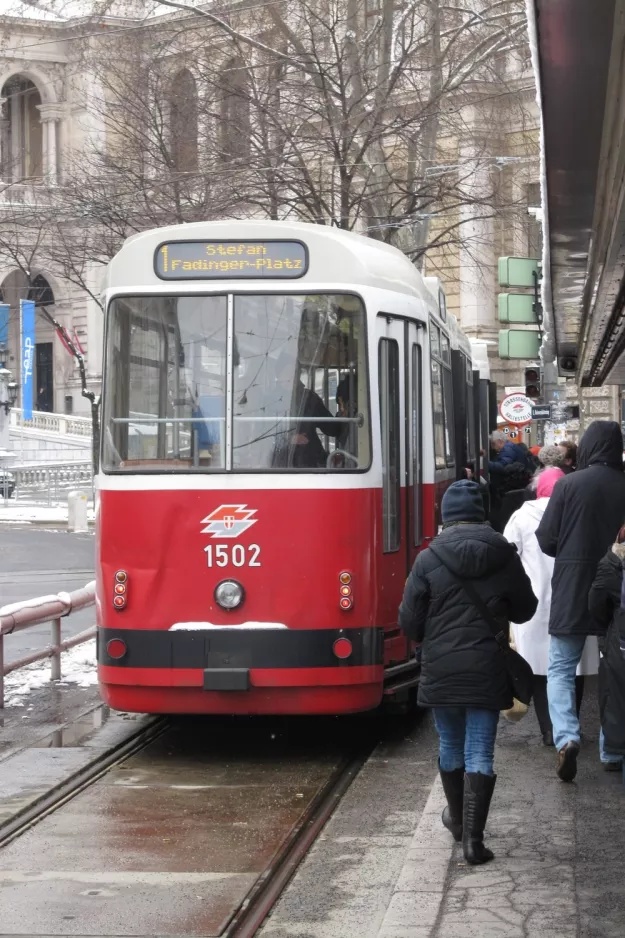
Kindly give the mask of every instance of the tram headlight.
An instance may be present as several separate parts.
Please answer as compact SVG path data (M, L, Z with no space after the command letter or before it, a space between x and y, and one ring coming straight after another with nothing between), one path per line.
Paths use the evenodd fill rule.
M214 592L215 600L219 606L225 610L233 610L242 604L245 595L244 590L240 583L234 580L224 580L217 585Z

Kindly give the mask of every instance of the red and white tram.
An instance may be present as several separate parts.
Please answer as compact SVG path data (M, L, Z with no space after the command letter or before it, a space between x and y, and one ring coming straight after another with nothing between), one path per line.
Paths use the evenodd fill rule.
M475 457L487 417L479 374L473 371L469 344L444 309L444 296L437 283L425 282L407 258L393 247L330 227L303 224L226 221L149 230L128 240L109 265L104 294L106 325L101 460L97 481L97 593L99 677L105 701L120 710L167 713L337 713L375 708L384 692L404 691L418 680L416 665L395 623L405 579L416 553L436 534L439 496Z

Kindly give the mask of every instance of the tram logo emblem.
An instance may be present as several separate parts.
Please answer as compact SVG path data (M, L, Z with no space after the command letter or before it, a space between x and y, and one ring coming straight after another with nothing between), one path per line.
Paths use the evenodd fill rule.
M200 522L205 526L200 533L209 533L213 539L218 538L237 538L259 520L252 517L256 514L257 510L248 509L246 505L221 505Z

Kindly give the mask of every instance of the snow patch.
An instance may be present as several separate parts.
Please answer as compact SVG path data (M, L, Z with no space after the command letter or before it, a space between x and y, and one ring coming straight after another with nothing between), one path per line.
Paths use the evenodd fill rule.
M83 688L97 684L96 643L94 639L63 652L61 658L61 681L55 686L65 686L72 683ZM37 662L19 669L5 676L4 680L5 694L5 706L24 706L25 700L32 691L42 688L50 683L51 665L49 660L42 662Z
M249 622L233 625L218 625L207 622L182 622L173 624L168 631L188 631L211 630L244 630L283 629L287 628L286 624L266 622Z

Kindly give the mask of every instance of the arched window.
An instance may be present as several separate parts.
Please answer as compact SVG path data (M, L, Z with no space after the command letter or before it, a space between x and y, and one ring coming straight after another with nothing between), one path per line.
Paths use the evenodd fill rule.
M243 61L239 59L232 59L227 64L223 74L221 109L221 151L224 161L231 159L244 159L250 157L250 144L251 128L249 87L247 73Z
M51 286L43 275L38 274L34 279L28 293L28 299L34 301L37 306L52 306L55 302L54 295Z
M170 97L170 123L172 163L176 172L183 173L188 173L196 171L198 167L198 105L196 84L192 74L186 69L182 69L174 78L171 86Z
M4 179L15 182L26 180L36 182L41 181L44 171L42 122L39 108L42 103L41 96L33 82L23 76L17 75L8 80L2 88L0 95L5 98L4 111L4 122L2 134L2 174Z

